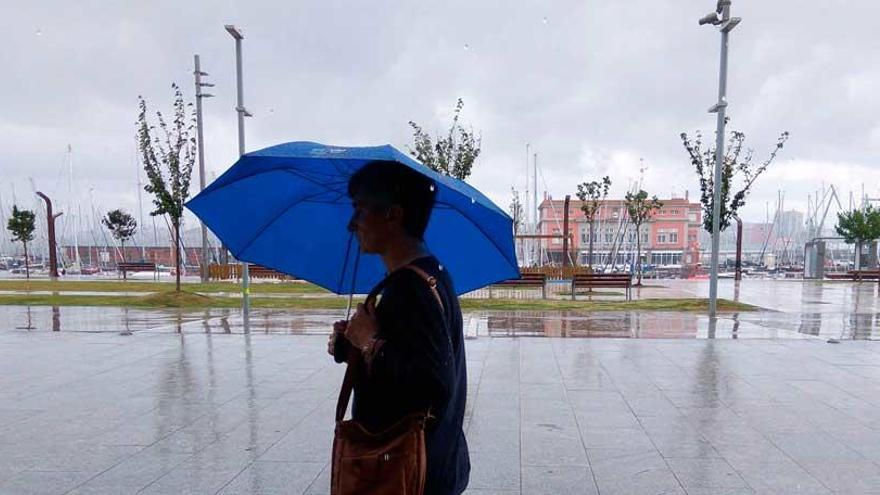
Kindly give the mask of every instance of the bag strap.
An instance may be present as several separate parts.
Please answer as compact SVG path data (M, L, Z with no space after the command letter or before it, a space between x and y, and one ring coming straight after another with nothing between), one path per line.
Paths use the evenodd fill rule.
M419 275L428 285L440 308L441 313L445 313L445 307L441 297L437 288L437 282L436 277L431 276L423 269L415 265L410 264L403 267L412 271Z
M349 359L338 398L336 408L335 420L337 423L343 421L353 389L354 381L354 362L360 357L350 356Z
M337 402L335 419L337 423L343 420L349 403L350 397L354 387L354 370L361 358L359 352L350 354ZM404 269L408 269L416 273L426 282L440 307L441 313L445 313L445 308L438 290L436 278L430 275L424 270L417 266L410 264L401 268L390 274L378 284L368 295L367 300L374 299L388 283L392 276L400 272Z

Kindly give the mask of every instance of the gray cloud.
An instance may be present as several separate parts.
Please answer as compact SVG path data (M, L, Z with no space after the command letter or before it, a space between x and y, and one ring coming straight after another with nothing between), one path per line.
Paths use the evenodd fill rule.
M297 2L33 2L7 7L6 47L0 54L6 77L0 79L0 91L6 96L0 120L0 192L8 205L13 183L17 196L30 198L29 176L38 187L61 197L67 192L65 148L73 144L78 202L87 202L89 187L99 208L137 208L134 126L137 95L143 94L154 108L167 108L172 80L192 96L192 54L200 53L216 98L205 101L206 156L210 173L219 174L236 160L233 44L221 26L234 21L245 33L245 100L256 116L247 121L248 150L300 139L348 145L390 143L404 149L410 138L408 119L441 132L457 97L465 98L464 121L483 133L484 151L471 181L505 207L511 186L523 187L526 141L536 150L547 190L557 198L574 191L576 182L608 173L614 178L616 195L639 176L640 158L645 159L644 187L661 196L697 187L677 134L699 128L711 136L715 120L706 111L716 97L719 35L695 21L715 5L710 0L604 1L390 1L356 2L305 0ZM880 42L872 32L880 9L874 1L735 0L732 10L745 21L732 34L729 90L732 127L745 131L760 158L783 129L793 133L788 147L754 191L746 218L763 219L766 204L785 188L787 206L805 208L807 195L825 182L838 184L845 191L865 189L879 197L880 175L874 165L880 150L879 96Z

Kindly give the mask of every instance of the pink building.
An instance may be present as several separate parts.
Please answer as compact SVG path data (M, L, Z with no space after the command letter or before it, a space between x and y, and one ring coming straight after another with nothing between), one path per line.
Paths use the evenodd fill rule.
M642 263L667 267L695 265L699 262L699 232L701 228L701 209L699 203L693 203L686 198L660 199L664 206L641 227ZM636 250L636 235L634 226L629 220L623 200L606 200L602 204L594 222L593 241L593 265L604 264L621 266L634 261ZM581 209L582 201L572 200L569 206L569 231L573 237L570 249L580 265L589 264L588 256L589 246L589 226ZM564 200L545 199L539 207L538 231L545 235L560 235L563 230ZM540 248L546 259L559 264L562 260L562 238L542 240Z

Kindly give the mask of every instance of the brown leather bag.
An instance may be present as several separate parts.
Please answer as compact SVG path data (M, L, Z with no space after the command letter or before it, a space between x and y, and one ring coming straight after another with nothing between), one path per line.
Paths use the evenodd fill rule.
M355 366L359 365L357 358L349 360L336 408L336 426L333 447L331 474L331 495L423 495L426 476L425 426L428 417L428 413L415 413L405 417L384 431L371 433L355 420L343 420L353 388ZM436 280L418 267L409 264L405 268L416 272L428 283L442 310L443 304L436 287ZM375 291L369 297L375 297Z

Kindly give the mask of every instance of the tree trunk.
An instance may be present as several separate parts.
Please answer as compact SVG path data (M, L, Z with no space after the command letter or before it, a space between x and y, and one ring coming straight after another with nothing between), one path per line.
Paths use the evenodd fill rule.
M861 247L862 243L860 242L856 242L855 245L854 268L856 271L860 270L861 264Z
M637 224L636 228L637 248L637 255L636 262L638 267L637 271L638 275L636 286L640 286L642 281L642 274L641 251L640 228L640 224Z
M122 259L124 265L126 263L125 252L125 246L124 241L119 241L121 242L122 252ZM124 281L127 281L127 273L124 269L123 271L123 275Z
M588 247L589 245L588 252L588 264L592 272L593 258L593 246L594 226L594 222L592 219L589 223L589 240Z
M174 230L175 257L176 277L176 291L180 293L180 278L181 274L180 263L180 228L179 221L175 221L173 224Z
M27 242L23 241L25 259L26 275L26 279L29 280L29 259L27 246Z

